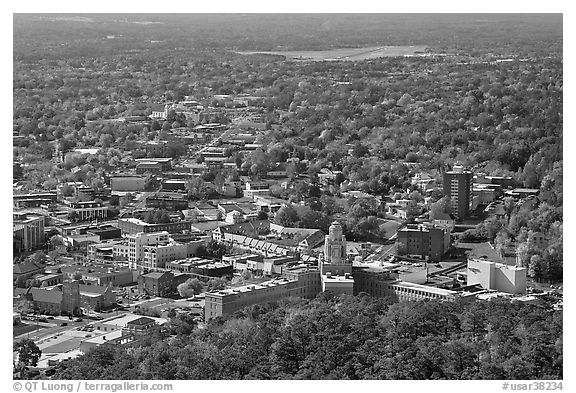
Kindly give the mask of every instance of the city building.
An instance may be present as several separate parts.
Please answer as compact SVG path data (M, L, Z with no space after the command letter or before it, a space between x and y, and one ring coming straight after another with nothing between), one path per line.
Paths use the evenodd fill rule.
M147 334L157 326L155 320L148 317L141 317L127 323L125 327L122 330L123 334L127 335L131 334L135 336L138 336Z
M346 239L343 234L341 225L335 221L329 228L329 234L325 236L323 256L319 260L319 268L322 284L322 291L327 291L336 294L346 293L353 294L354 280L352 276L352 264L347 257Z
M146 177L141 176L127 175L117 175L110 178L110 182L112 191L114 192L118 191L123 192L131 192L144 191L146 182Z
M189 206L187 196L186 194L170 192L159 192L146 198L146 208L159 208L171 211L178 211L188 209Z
M13 195L13 202L14 208L18 209L22 208L31 207L38 207L42 205L49 205L57 202L57 192L34 192L36 193L16 194Z
M448 250L450 246L450 230L448 227L436 225L413 224L409 224L397 232L397 238L396 242L398 255L411 256L428 260L435 262L440 261L442 257Z
M280 278L258 284L254 284L212 292L205 293L205 321L221 315L230 314L244 307L255 304L259 304L278 300L292 296L299 296L304 290L298 285L298 281L285 278Z
M79 221L82 221L100 219L105 219L108 215L108 207L99 202L93 201L87 201L85 202L68 202L66 208L70 214L74 213Z
M25 261L25 262L13 265L13 280L15 281L19 279L21 280L25 280L35 275L43 272L44 266L38 263L30 261Z
M188 274L174 274L168 270L164 272L154 272L143 274L138 277L138 287L139 293L151 296L160 296L165 297L170 296L176 293L177 287L180 284L186 281L191 276Z
M136 234L141 232L146 233L165 231L172 233L179 233L191 230L191 221L178 221L166 223L151 224L139 219L130 217L131 218L119 218L117 224L123 235L130 234Z
M24 212L13 212L13 249L14 253L18 253L26 251L33 251L43 246L45 242L44 228L45 218L44 216L35 215Z
M452 301L460 295L456 291L413 282L403 281L398 278L402 276L393 266L381 266L378 264L354 263L353 271L355 282L355 286L354 290L355 294L366 293L376 297L388 297L398 301L409 301L426 299ZM418 275L410 277L419 281Z
M129 267L132 269L138 269L145 256L145 246L161 243L168 243L170 240L169 233L165 231L160 232L146 233L142 232L134 234L130 234L126 236L128 243L128 257Z
M245 190L243 190L244 197L252 198L257 195L268 195L270 192L270 186L268 183L260 181L248 181L245 185Z
M74 280L51 287L41 288L32 287L26 288L16 288L14 291L14 298L23 297L33 303L34 307L42 314L57 315L63 314L80 315L80 297L79 282Z
M92 286L121 286L133 284L136 280L135 277L138 272L125 268L121 269L117 269L110 267L89 267L91 268L77 269L72 270L74 275L80 273L82 281Z
M193 258L188 258L167 262L165 268L173 272L183 273L187 273L192 276L211 277L221 277L225 276L232 277L234 268L233 270L232 264L204 258L192 257Z
M166 141L151 141L153 142L148 142L146 145L146 156L151 158L158 157L165 157L167 151L166 147L167 143Z
M141 174L154 168L158 168L161 172L166 171L170 171L172 168L172 163L173 159L169 157L151 157L149 158L136 159L137 164L136 167L136 174ZM146 165L140 165L144 163ZM153 165L157 163L159 165Z
M104 308L112 306L116 303L116 295L112 291L111 286L85 285L79 285L80 305L83 309L89 312L95 311L100 312Z
M143 246L143 261L140 267L145 269L152 270L160 268L164 268L167 262L185 258L187 255L187 245L179 243L172 240L164 242L160 242L150 245Z
M453 170L445 172L443 178L443 187L444 195L450 197L452 211L455 217L462 219L466 218L469 214L472 200L472 172L464 169L464 167L460 165L454 165Z
M136 168L136 174L138 175L142 175L148 173L157 175L162 174L163 170L163 167L162 163L155 161L142 161L137 163Z
M526 294L526 268L516 266L512 266L481 259L469 258L468 261L466 276L467 276L467 286L479 284L482 288L512 294Z

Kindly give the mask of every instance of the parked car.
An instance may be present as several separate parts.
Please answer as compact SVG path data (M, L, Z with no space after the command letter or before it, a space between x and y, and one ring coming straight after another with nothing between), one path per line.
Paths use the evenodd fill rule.
M68 323L66 322L64 322L59 325L61 326L68 326Z

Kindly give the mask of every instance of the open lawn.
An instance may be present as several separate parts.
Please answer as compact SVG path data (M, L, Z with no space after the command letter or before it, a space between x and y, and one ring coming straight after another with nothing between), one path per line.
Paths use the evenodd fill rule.
M386 57L409 56L424 52L427 46L378 46L376 47L350 48L342 48L330 50L314 51L282 51L260 52L237 52L245 55L257 54L280 55L286 57L286 60L299 60L322 61L335 61L339 60L346 61L358 61Z

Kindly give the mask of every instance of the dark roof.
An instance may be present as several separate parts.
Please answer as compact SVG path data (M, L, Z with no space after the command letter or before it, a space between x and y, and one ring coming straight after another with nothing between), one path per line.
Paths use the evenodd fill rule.
M30 261L18 264L14 264L13 267L13 274L26 274L34 272L36 272L43 269L44 268L40 265Z
M42 288L31 288L29 292L32 296L33 301L36 301L48 303L61 304L63 295L61 288L57 287L49 290Z
M141 276L143 277L157 279L158 279L164 276L165 275L171 275L171 273L169 272L150 272L152 273L148 273Z
M137 325L139 326L151 324L151 323L154 324L157 322L155 320L147 317L141 317L139 318L127 323L127 325Z
M79 291L82 292L86 293L103 294L110 288L106 286L90 285L79 285Z

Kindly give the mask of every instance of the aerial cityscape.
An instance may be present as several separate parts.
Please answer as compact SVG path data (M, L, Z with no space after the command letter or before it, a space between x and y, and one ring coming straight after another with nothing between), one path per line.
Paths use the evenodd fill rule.
M561 391L563 377L563 14L13 14L13 380L549 380Z

